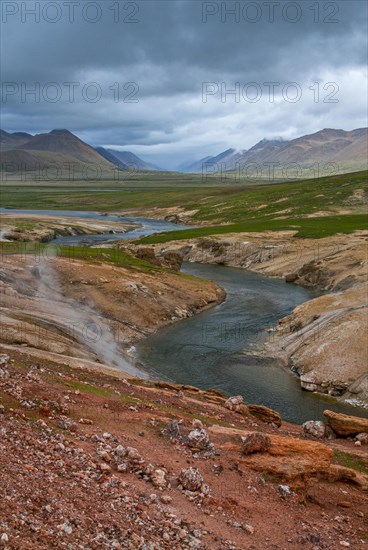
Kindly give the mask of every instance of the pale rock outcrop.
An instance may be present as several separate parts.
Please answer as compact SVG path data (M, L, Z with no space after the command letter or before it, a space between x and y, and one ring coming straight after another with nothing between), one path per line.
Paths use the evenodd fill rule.
M329 425L336 434L342 437L346 437L355 435L363 433L368 433L368 418L364 418L347 415L328 410L325 410L323 413L327 420Z
M331 458L333 454L333 450L329 447L318 442L305 440L282 436L270 435L271 445L267 452L246 455L239 459L239 462L259 472L268 472L278 476L282 479L289 481L308 478L313 475L326 473L329 471Z

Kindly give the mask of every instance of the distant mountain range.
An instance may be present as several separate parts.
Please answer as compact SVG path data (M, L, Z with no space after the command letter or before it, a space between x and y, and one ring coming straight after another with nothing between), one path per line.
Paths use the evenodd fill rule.
M368 149L368 128L361 128L350 131L327 129L288 141L280 139L264 139L248 150L239 151L228 149L215 156L208 156L196 161L184 163L177 170L182 172L211 174L217 172L238 172L243 176L259 174L263 177L269 177L270 173L279 178L285 177L285 169L288 175L297 178L300 169L299 177L311 177L318 170L320 175L357 171L367 169ZM59 179L63 179L65 168L72 166L74 172L92 175L97 168L100 176L112 177L118 170L154 171L162 170L157 166L145 161L131 152L100 147L94 148L83 141L66 129L56 129L48 133L33 135L22 132L9 133L0 129L1 170L12 173L44 171L44 178L50 177L50 169L60 172Z
M270 140L264 139L248 150L237 152L233 149L229 149L214 157L206 157L198 161L182 165L181 170L187 172L204 172L209 174L215 171L240 171L243 175L247 173L248 168L255 172L258 166L265 176L269 174L270 170L274 170L275 174L281 176L283 171L287 170L296 172L298 164L302 172L308 169L314 170L318 165L321 170L331 173L335 170L340 173L366 169L368 164L368 127L349 131L330 129L325 129L310 135L303 136L289 141L278 139Z
M48 173L51 169L60 171L60 177L65 176L72 166L75 173L88 173L91 177L96 167L101 175L111 176L117 168L123 170L159 170L159 168L146 162L132 153L127 151L123 152L105 149L101 147L94 148L83 141L66 129L55 129L48 133L33 135L22 132L10 133L0 129L1 170L13 173L22 172L42 172Z

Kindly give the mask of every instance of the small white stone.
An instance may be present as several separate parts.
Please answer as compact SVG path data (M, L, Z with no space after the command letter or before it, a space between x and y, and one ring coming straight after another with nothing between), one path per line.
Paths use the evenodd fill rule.
M73 530L71 525L69 523L65 523L60 526L60 530L64 531L67 534L71 534Z

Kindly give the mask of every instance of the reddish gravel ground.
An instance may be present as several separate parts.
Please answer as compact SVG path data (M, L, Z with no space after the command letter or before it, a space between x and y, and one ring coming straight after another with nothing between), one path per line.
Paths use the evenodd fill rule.
M192 388L158 387L151 383L77 369L27 356L26 352L5 350L10 359L0 367L0 466L1 474L0 547L14 549L174 549L316 549L368 548L366 520L368 512L367 446L357 447L352 440L323 440L323 445L306 438L301 427L282 422L281 428L259 421L255 416L239 414L223 407L224 400L215 392L200 392ZM240 434L252 431L267 433L272 441L271 450L248 458L242 455ZM320 457L331 454L330 447L335 452L331 462L353 468L350 477L357 476L355 483L339 480L329 467L321 466ZM203 479L196 491L184 490L178 479L180 472L191 468L198 469ZM190 447L188 435L193 428L201 429L201 422L212 443L199 452ZM287 442L288 451L282 451L282 441Z

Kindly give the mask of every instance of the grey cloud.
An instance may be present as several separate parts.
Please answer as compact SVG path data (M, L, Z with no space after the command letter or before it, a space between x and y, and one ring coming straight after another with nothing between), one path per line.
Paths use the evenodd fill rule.
M19 13L2 23L2 82L26 83L30 86L37 82L42 86L52 81L63 87L65 82L79 82L81 87L88 82L98 82L103 92L101 100L91 104L78 92L74 102L68 102L64 91L62 100L55 103L45 101L43 97L36 103L29 95L23 103L18 93L2 102L2 126L9 131L45 131L57 127L66 127L95 144L131 146L144 149L155 160L158 154L161 162L173 163L173 153L179 161L191 152L193 157L216 152L211 148L232 146L245 148L252 145L257 137L293 132L297 135L321 129L319 125L334 127L338 124L347 128L365 125L366 109L358 96L364 95L364 69L366 62L366 39L367 3L359 1L318 2L319 20L315 23L316 2L307 0L296 2L278 1L275 5L275 22L268 21L268 2L259 0L262 16L259 22L250 23L242 19L236 24L230 14L222 23L221 14L222 6L244 8L249 2L155 1L120 3L121 17L118 23L113 23L112 1L95 2L102 10L101 20L94 24L83 21L80 14L86 2L82 0L78 4L74 23L70 23L64 11L60 22L52 24L43 20L35 24L30 16L22 23ZM285 101L275 105L264 100L255 104L227 102L222 103L219 93L204 105L201 95L202 82L225 82L229 90L237 83L263 83L268 81L284 83L296 81L303 90L303 96L296 106ZM311 102L309 88L316 80L337 82L340 88L338 105ZM139 86L139 103L114 102L113 92L108 88L115 83L136 82ZM292 24L279 15L290 4L297 4L302 10L301 20ZM128 17L133 5L138 5L137 23L123 23L122 16ZM351 89L343 75L353 73L358 89ZM206 6L218 13L208 16L206 24L201 20ZM330 16L339 19L336 23L324 22ZM335 4L339 12L332 16L331 8Z

